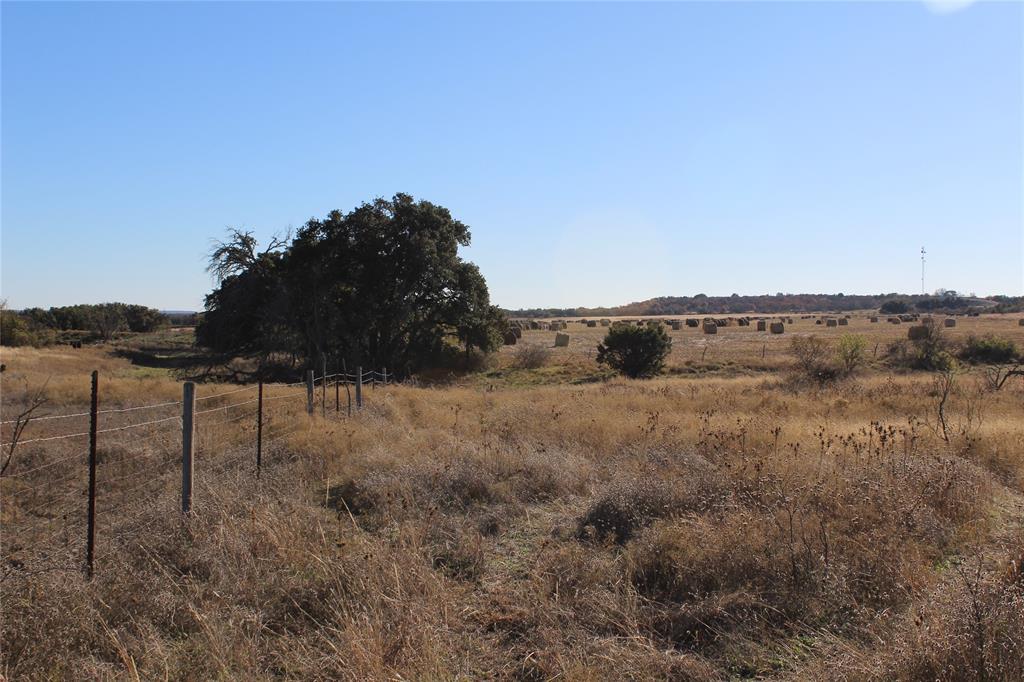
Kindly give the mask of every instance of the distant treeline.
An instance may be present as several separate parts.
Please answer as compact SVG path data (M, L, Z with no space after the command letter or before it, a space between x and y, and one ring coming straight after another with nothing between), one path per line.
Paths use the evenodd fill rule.
M0 344L11 346L31 345L35 346L48 345L60 341L63 334L67 339L90 340L109 340L118 332L147 332L154 331L169 324L168 318L158 310L139 305L120 303L103 303L44 308L32 308L16 311L6 309L0 310ZM78 334L67 334L71 332L82 332Z
M547 317L645 316L664 315L737 314L749 312L768 314L828 311L844 311L877 309L890 302L900 302L910 309L925 311L959 310L979 305L979 299L961 297L955 292L945 292L938 295L907 295L895 293L870 295L820 294L786 294L743 296L735 294L728 296L708 296L701 294L690 297L660 297L615 307L558 309L554 308L543 309L539 308L503 311L510 317L517 318ZM1004 299L1011 301L1009 297L992 297L993 303Z

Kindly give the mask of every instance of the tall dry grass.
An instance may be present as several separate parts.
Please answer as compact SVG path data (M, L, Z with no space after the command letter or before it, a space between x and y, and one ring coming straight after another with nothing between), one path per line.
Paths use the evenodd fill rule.
M278 400L276 441L269 445L260 479L253 477L252 423L226 412L200 426L194 517L180 517L174 434L152 456L166 471L130 463L150 446L124 434L102 441L97 575L90 583L81 577L82 494L61 506L47 498L48 473L3 481L3 665L8 678L445 679L718 679L748 677L796 679L1013 680L1024 671L1021 570L1024 475L1024 386L987 391L979 377L961 376L948 405L948 442L934 413L940 397L929 375L872 373L828 388L798 386L781 377L686 378L549 387L396 387L367 392L368 407L355 419L305 417L300 398ZM169 378L132 376L132 369L111 360L106 388L124 404L177 397L180 387ZM26 448L16 466L35 467L75 453L75 446ZM84 366L62 367L60 396L87 378ZM54 369L41 352L36 370L21 365L30 384ZM16 389L4 393L4 418L22 398ZM43 486L24 499L16 485ZM80 392L60 407L82 406Z

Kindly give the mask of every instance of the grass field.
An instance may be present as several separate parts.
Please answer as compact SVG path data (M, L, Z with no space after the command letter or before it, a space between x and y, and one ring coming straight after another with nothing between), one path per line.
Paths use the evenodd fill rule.
M612 378L594 362L594 348L607 330L570 323L568 348L553 348L542 368L515 368L521 344L552 345L554 331L525 331L518 345L504 347L483 370L436 383L369 389L363 413L306 417L300 387L268 387L267 449L260 479L254 477L251 393L243 391L205 400L198 424L195 514L181 517L177 405L105 415L101 428L154 421L152 425L100 435L96 576L84 579L85 449L81 437L21 445L0 484L2 531L3 674L9 679L595 679L1024 680L1024 380L991 391L976 370L959 374L946 407L946 431L938 422L939 386L933 373L896 371L883 364L884 349L908 328L853 316L849 326L827 329L796 317L783 336L726 326L710 337L691 327L675 332L665 377L645 382ZM3 349L3 420L12 419L36 391L49 400L37 412L75 414L88 408L90 370L101 371L101 408L116 409L180 400L175 361L145 368L103 346L81 349ZM868 364L852 377L823 387L794 377L788 340L799 333L835 337L858 333L868 338ZM959 318L948 339L996 333L1024 344L1017 316ZM83 426L75 418L31 423L24 438L65 434ZM186 354L188 337L181 332L151 342ZM239 387L203 384L200 399Z

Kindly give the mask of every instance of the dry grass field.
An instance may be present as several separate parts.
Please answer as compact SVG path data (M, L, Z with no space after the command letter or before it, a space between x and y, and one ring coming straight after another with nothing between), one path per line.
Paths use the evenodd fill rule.
M349 420L342 412L306 417L300 387L271 387L263 471L255 478L251 389L200 402L194 514L181 516L178 405L104 414L100 428L155 423L100 435L96 576L83 575L86 453L82 437L24 444L0 481L2 672L7 679L720 680L1020 680L1024 670L1024 380L991 391L976 370L960 373L945 407L947 431L938 422L939 386L933 373L892 370L882 363L883 349L907 329L855 315L848 326L828 329L796 316L783 336L728 326L712 337L691 328L670 332L674 343L665 376L644 382L612 378L594 362L594 348L607 330L569 324L570 346L551 350L542 367L516 368L522 343L551 346L554 332L528 331L479 372L441 383L368 388L366 409ZM90 370L100 370L102 409L175 402L182 394L171 370L143 368L99 348L3 349L3 420L11 420L37 391L48 400L37 414L77 414L88 408ZM796 379L788 339L809 333L829 338L853 332L868 338L868 364L851 378L822 386ZM959 318L948 339L993 333L1024 343L1016 315ZM73 418L30 423L24 439L80 432L88 421ZM232 385L200 385L200 399L240 388Z

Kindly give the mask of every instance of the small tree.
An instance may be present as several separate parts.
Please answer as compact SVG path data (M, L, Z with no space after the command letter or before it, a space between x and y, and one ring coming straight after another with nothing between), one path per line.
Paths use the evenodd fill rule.
M618 325L611 328L602 343L598 345L597 362L606 365L631 378L651 377L661 372L665 359L671 350L671 339L665 331L664 325L653 327L639 327Z
M839 338L837 346L836 353L840 371L845 376L850 376L862 365L865 359L865 354L866 342L863 336L851 334L845 334Z
M796 362L797 367L801 374L809 378L820 381L825 381L832 377L834 373L830 371L827 360L828 354L828 344L823 340L813 335L805 337L795 336L790 340L791 352Z

